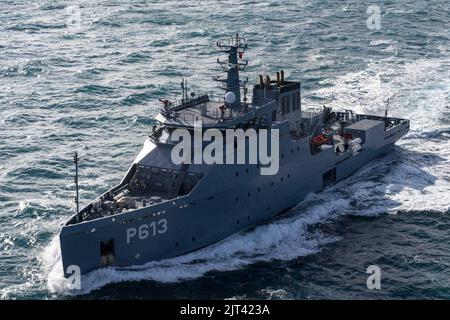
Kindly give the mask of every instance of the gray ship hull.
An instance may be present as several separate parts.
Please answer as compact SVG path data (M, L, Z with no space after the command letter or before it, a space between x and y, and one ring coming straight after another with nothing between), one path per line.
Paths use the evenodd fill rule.
M124 267L143 264L150 261L166 259L188 253L221 240L239 231L261 223L295 206L309 194L320 190L347 177L386 151L409 130L409 121L403 119L396 127L368 137L361 150L356 153L350 150L337 154L332 147L315 154L310 152L310 137L306 136L293 140L289 134L288 124L284 121L278 125L280 132L280 168L278 174L271 176L261 176L257 165L235 165L209 166L201 181L189 194L125 213L63 226L60 237L64 275L69 276L68 268L73 265L78 266L83 273L109 265ZM152 145L148 154L160 153L158 146ZM105 260L105 249L110 257ZM385 120L379 117L380 122Z

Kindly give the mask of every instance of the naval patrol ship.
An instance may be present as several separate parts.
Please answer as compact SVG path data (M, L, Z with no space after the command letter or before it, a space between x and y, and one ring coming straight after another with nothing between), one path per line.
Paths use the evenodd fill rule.
M75 265L82 274L101 267L123 268L182 255L212 244L244 229L263 223L295 206L310 193L317 192L347 177L390 148L409 131L409 120L384 116L357 114L350 110L335 111L328 107L304 108L301 101L301 82L286 79L284 71L277 72L274 78L261 75L253 87L252 99L248 98L247 80L240 80L240 73L249 63L242 58L247 47L245 39L236 35L224 43L217 43L220 52L228 55L227 60L216 60L227 75L213 77L226 92L220 99L214 99L211 95L188 93L186 81L182 82L182 100L162 100L161 109L143 147L119 184L107 191L73 216L63 227L60 233L62 260L65 276L69 277ZM187 160L180 163L173 162L172 151L178 141L173 136L177 129L183 129L192 134L210 129L222 132L228 129L253 129L257 131L278 132L278 150L279 164L274 174L261 174L261 170L266 164L248 162L248 155L241 164L199 163ZM233 139L235 149L249 151L250 145ZM200 149L207 148L207 143L203 141Z

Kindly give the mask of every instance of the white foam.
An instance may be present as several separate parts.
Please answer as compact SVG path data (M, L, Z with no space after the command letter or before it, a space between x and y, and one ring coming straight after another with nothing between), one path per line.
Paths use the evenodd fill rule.
M28 201L23 200L25 201L20 201L18 207L17 211L19 212L23 212L28 206L29 208L29 204Z
M41 256L41 260L44 271L48 274L47 281L47 285L51 293L52 292L65 292L68 294L70 294L69 286L67 281L64 277L62 268L61 249L60 251L59 234L52 239L50 244L46 247Z
M283 289L263 289L259 291L270 300L275 299L282 299L284 300L289 299L289 295L287 291Z

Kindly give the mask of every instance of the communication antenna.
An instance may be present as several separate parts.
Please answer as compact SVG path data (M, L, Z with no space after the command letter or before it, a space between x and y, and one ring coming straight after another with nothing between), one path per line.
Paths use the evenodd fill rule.
M78 169L79 159L78 154L76 151L74 156L75 172L75 176L74 180L76 188L76 195L75 199L76 207L76 212L78 219L80 218L79 215L79 186Z
M186 52L185 63L185 67L184 84L183 86L184 90L184 98L186 102L188 99L188 76L189 78L188 69L188 61L189 49L188 51L189 45L189 40L187 36L186 39Z
M385 114L384 116L386 120L387 118L388 110L390 102L390 99L392 98L387 98L386 103L385 110Z
M186 91L186 87L185 83L186 79L185 81L184 77L182 77L181 85L182 91L182 102L184 103L186 100L186 95L187 97Z
M187 77L188 63L188 48L189 42L187 41L189 41L187 37L186 40L186 51L185 66L185 77Z
M267 33L264 33L263 37L263 41L265 48L266 49L264 54L263 55L263 64L264 76L267 79L266 75L268 74L267 71ZM267 86L270 84L266 83L268 84L264 85L264 105L266 104L267 94ZM264 19L265 26L264 30L269 30L268 27L268 18Z

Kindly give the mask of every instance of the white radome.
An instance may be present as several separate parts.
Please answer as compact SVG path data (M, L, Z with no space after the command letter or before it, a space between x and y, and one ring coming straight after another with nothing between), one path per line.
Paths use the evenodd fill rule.
M227 92L224 97L226 103L229 104L234 104L236 100L236 97L234 93L232 92Z

